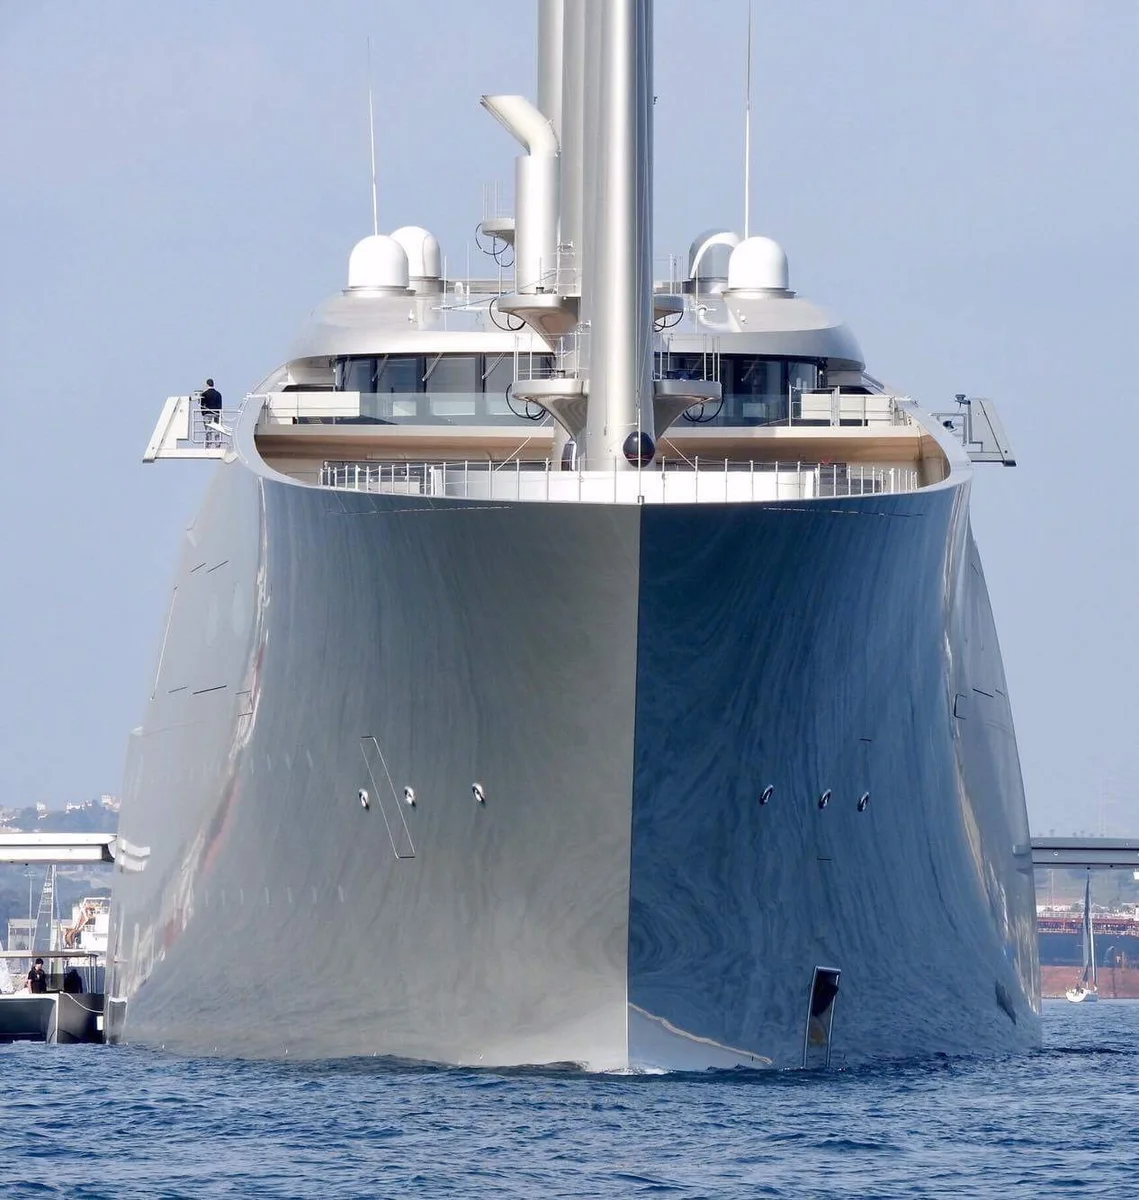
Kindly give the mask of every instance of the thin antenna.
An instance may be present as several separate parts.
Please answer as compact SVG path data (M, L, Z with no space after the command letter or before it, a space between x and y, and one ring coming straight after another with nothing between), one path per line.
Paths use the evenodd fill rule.
M746 57L746 74L744 172L744 239L750 236L750 193L751 171L751 105L752 91L751 78L752 56L752 0L748 0L747 42Z
M373 232L378 236L378 211L375 132L374 123L373 82L371 49L371 40L369 35L367 40L368 107L371 161L371 181L373 224Z

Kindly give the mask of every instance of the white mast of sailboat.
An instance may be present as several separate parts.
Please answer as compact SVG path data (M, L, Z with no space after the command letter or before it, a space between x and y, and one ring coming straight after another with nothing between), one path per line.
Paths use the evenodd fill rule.
M1094 929L1090 899L1090 871L1086 879L1084 927L1086 960L1085 965L1085 985L1090 984L1092 990L1096 990L1096 966L1094 936Z
M1078 985L1067 990L1065 995L1070 1002L1077 1003L1098 999L1093 925L1090 894L1090 871L1086 879L1082 935L1083 969L1081 981Z

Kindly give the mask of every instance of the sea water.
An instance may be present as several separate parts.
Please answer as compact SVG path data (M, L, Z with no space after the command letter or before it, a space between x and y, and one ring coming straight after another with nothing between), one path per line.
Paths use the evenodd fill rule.
M1139 1196L1139 1002L1113 1002L1076 1006L1059 1001L1044 1006L1044 1049L1029 1056L927 1060L825 1073L781 1072L598 1077L563 1071L480 1071L401 1066L370 1060L315 1064L189 1059L141 1048L23 1045L0 1047L0 1196L134 1197L286 1197L445 1196L578 1197L946 1197Z

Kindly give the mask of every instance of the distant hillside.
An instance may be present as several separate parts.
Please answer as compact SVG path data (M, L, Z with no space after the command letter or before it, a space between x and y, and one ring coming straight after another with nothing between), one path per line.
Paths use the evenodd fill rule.
M0 809L0 827L22 831L63 832L117 832L118 808L109 808L97 800L81 805L70 806L70 810L42 810L34 806Z
M117 831L118 811L95 801L81 806L72 806L70 810L41 810L34 806L0 809L0 829L27 832L112 833ZM7 949L9 918L28 918L30 903L32 916L37 909L46 871L44 867L0 864L0 940ZM57 870L56 911L62 917L68 916L74 903L85 896L110 893L112 867L108 865L61 867Z

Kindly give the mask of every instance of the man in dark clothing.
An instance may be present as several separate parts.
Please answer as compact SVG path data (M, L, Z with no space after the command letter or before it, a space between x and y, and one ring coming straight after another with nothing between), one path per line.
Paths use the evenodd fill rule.
M205 429L205 444L209 446L220 445L220 436L217 430L209 426L219 423L222 404L222 395L214 386L214 382L211 378L206 380L206 389L200 394L199 403Z
M28 983L29 991L36 994L47 993L47 978L43 966L43 959L37 957L28 975Z

